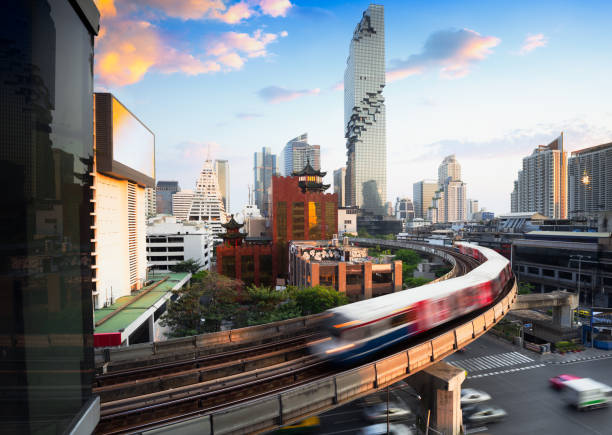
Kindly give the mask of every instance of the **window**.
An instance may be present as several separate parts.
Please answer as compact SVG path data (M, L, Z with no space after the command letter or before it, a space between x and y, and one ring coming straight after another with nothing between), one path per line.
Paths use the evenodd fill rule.
M291 215L292 219L292 234L291 238L294 240L304 240L305 236L304 206L304 202L294 202L292 206L292 211Z
M168 260L171 261L184 261L184 256L182 255L178 256L168 256Z
M546 269L542 269L542 275L548 277L554 277L555 275L555 274L554 270Z
M168 252L183 252L184 250L185 249L181 246L182 247L168 247Z
M325 217L326 233L325 238L330 240L337 231L337 204L330 202L325 202ZM348 222L351 223L350 219Z
M308 223L309 233L308 238L311 240L317 240L322 239L321 222L321 204L318 202L309 201L308 204Z
M253 255L243 255L241 258L241 279L247 284L253 283L255 278L255 264Z
M572 273L569 272L559 271L558 275L560 280L561 279L568 280L572 280L573 278L573 277Z
M168 243L183 243L184 241L184 237L168 237Z
M287 207L286 202L282 202L278 201L276 209L277 213L276 216L277 238L278 240L285 241L287 240Z
M235 278L235 270L236 260L234 256L233 255L229 255L227 256L223 256L222 259L222 274L226 276L231 278Z

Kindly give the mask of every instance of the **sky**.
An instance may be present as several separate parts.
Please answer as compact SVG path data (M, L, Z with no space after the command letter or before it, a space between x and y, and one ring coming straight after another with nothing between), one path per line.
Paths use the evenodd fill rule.
M446 155L456 154L470 198L478 199L481 207L499 214L510 210L510 192L523 160L538 144L547 144L563 132L567 152L612 141L612 35L609 24L612 1L406 1L380 1L385 7L385 32L387 83L384 92L387 114L388 200L412 196L412 184L422 179L437 179L437 168ZM356 1L242 0L95 0L101 14L101 30L96 40L94 79L96 91L111 92L155 133L157 180L178 180L182 189L192 189L206 157L229 160L231 180L231 212L239 212L248 201L248 186L253 184L253 153L266 146L279 155L288 140L307 131L310 143L321 145L321 169L328 172L326 182L332 183L332 171L347 164L343 119L343 77L352 33L369 3Z

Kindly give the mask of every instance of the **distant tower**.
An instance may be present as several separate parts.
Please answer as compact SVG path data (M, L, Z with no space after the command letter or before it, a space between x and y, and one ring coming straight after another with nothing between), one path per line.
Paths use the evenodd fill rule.
M222 199L224 205L225 211L229 213L230 209L230 171L229 164L228 160L215 160L215 171L217 175L217 180Z
M272 182L272 175L279 175L277 159L276 155L271 153L270 147L262 147L262 152L254 152L254 176L255 202L261 212L264 216L268 217L270 212L270 194Z
M344 123L347 152L346 187L346 206L356 206L380 214L386 201L387 192L386 121L386 112L383 94L385 83L384 6L371 4L363 14L362 18L356 27L350 43L350 49L344 79Z
M288 141L281 153L279 165L281 168L281 175L285 176L289 176L294 172L298 171L304 168L308 160L316 171L320 169L320 145L310 145L308 142L308 134L305 133Z
M222 225L226 220L226 215L221 196L217 182L217 177L212 160L207 159L204 164L196 185L193 198L188 216L188 221L206 221L209 225L212 231L213 235L218 236L224 232Z

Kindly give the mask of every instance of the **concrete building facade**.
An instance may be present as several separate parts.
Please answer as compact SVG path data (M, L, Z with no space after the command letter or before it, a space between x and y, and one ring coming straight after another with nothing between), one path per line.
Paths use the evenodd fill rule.
M357 222L358 208L338 208L338 231L337 233L339 237L343 236L346 233L357 234Z
M413 204L411 199L407 198L396 198L396 201L394 209L394 214L396 218L401 220L405 222L414 219L415 213Z
M193 200L194 194L193 190L187 190L183 190L172 195L172 215L176 217L180 221L188 219L189 213L191 206Z
M210 270L212 262L213 244L213 237L211 231L204 222L181 222L172 216L159 216L148 221L146 242L147 260L151 271L158 272L165 272L170 271L172 266L180 262L192 259L198 261L202 266L202 270Z
M356 300L366 299L380 295L402 290L402 262L397 260L385 263L373 263L368 260L367 248L339 244L337 239L330 241L292 241L289 246L289 284L301 287L321 285L327 286L347 295L350 299Z
M539 145L530 156L523 158L522 170L519 171L511 198L511 206L516 208L511 212L537 212L554 219L567 219L567 164L566 153L563 147L563 132L560 136L547 145Z
M217 183L224 207L225 210L228 214L230 211L230 169L228 160L220 160L216 159L215 162L215 172L217 176Z
M226 222L226 214L218 184L217 183L217 177L212 160L207 159L204 164L197 181L187 220L191 222L195 221L206 222L214 235L220 241L219 236L224 232L222 224Z
M140 289L144 284L147 266L146 255L146 198L145 187L154 188L155 166L154 156L155 150L155 139L153 133L110 93L94 93L94 107L95 131L94 138L93 229L94 233L93 238L95 262L92 266L94 277L94 289L93 293L94 307L99 308L112 303L119 297L130 295L132 291ZM133 142L135 136L141 138L140 142Z
M344 78L344 123L347 152L346 179L346 206L357 206L370 212L381 213L381 208L387 201L387 160L386 137L386 112L383 94L385 80L384 6L371 4L365 12L356 27L351 41Z
M572 152L568 162L568 185L569 217L594 216L598 213L612 211L612 142Z

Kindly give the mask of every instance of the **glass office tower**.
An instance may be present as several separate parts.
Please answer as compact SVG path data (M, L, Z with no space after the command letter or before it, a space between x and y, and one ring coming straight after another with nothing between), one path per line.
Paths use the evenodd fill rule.
M350 51L344 77L344 90L345 94L344 111L345 136L347 140L346 206L356 206L378 214L383 213L387 193L386 122L384 98L382 94L385 82L384 6L371 4L365 12L355 30L350 45Z
M0 17L0 180L5 187L0 215L1 248L0 263L0 427L3 433L86 433L92 431L99 418L99 406L91 391L94 369L93 352L91 227L94 218L91 214L91 176L93 157L93 39L98 30L99 13L91 0L5 0Z

